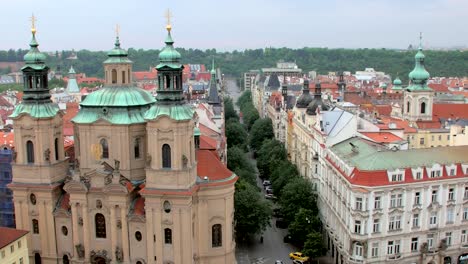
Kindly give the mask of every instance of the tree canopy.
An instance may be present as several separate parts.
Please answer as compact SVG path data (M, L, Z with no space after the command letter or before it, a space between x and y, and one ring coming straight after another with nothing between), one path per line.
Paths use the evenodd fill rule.
M281 212L287 222L291 223L294 219L295 214L302 208L311 210L316 214L318 213L318 209L316 203L316 199L315 195L312 191L312 187L310 182L306 179L299 177L290 181L283 189L280 194L279 201L280 206L281 204Z
M253 151L256 152L260 150L264 141L265 140L274 138L274 134L272 124L272 122L270 118L260 118L262 119L257 119L253 125L250 131L250 134L249 143Z
M225 134L227 139L227 143L228 147L238 147L244 151L248 150L247 146L248 140L248 134L244 127L237 121L228 121L225 126Z

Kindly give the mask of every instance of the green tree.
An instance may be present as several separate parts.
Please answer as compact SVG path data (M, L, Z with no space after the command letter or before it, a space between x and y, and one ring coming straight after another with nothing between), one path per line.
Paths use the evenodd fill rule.
M296 166L286 159L287 160L280 161L273 169L270 176L270 180L272 184L273 189L276 195L279 196L284 187L285 186L292 180L299 177L300 176Z
M263 119L258 119L253 125L250 131L250 134L249 143L253 151L255 152L259 151L262 145L264 140L274 138L274 134L271 119L267 118L261 118Z
M257 167L261 176L263 177L270 178L270 174L273 169L282 161L286 160L287 156L286 151L282 143L275 139L264 139L260 149L257 153Z
M49 88L59 88L66 87L66 85L65 81L61 79L54 78L50 80L48 84L49 86Z
M239 121L239 117L237 113L234 108L234 105L231 97L225 97L224 100L224 115L226 122L230 121L232 119L237 122Z
M253 105L252 103L248 103L250 104L246 104L242 109L241 107L241 111L243 115L243 122L246 127L248 131L250 131L253 125L259 118L259 114L257 110Z
M270 223L271 214L272 214L271 204L261 196L261 193L256 190L252 185L241 180L236 183L236 191L234 195L234 201L235 211L234 215L235 223L236 236L239 241L244 241L256 234L262 233Z
M255 186L256 185L255 168L247 157L247 154L242 151L239 147L230 147L227 152L227 165L229 169L235 173L241 179Z
M300 208L298 212L295 215L293 220L288 227L288 232L291 236L293 241L298 245L302 246L306 241L308 234L315 231L319 231L321 223L317 215L313 211L308 209Z
M312 259L322 256L325 254L325 248L322 235L318 232L317 231L313 231L307 235L307 238L304 244L303 250L302 252L307 256Z
M247 148L248 136L247 132L245 129L239 122L230 120L232 121L227 122L225 129L225 134L227 139L227 143L228 147L232 147L236 146L240 148L244 151L246 151L249 149Z
M315 195L312 191L312 187L309 180L299 177L290 181L283 189L280 193L279 202L281 206L281 212L285 218L286 222L291 223L294 219L295 214L302 208L312 210L316 214L318 213L318 209L316 203L316 199Z

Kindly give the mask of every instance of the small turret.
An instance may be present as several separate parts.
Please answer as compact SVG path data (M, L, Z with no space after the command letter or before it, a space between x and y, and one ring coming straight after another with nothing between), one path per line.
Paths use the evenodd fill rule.
M313 99L311 95L310 94L309 86L309 82L308 80L304 80L303 89L303 91L301 95L298 99L296 103L296 107L299 108L307 108L307 107Z

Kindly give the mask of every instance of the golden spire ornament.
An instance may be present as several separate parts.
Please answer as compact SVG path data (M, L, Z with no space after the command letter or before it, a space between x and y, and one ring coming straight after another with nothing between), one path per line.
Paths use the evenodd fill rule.
M37 21L37 20L35 16L34 15L33 13L30 19L31 23L31 31L34 35L36 32L35 22Z
M169 8L168 10L167 8L166 14L165 12L165 16L167 20L167 22L166 29L170 32L172 27L171 24L171 19L172 15Z

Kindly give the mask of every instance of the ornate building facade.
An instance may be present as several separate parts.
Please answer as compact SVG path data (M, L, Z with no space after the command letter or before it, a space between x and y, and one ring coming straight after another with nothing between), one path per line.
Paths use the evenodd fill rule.
M45 55L39 51L34 28L29 52L25 55L24 78L24 99L11 116L14 121L16 155L13 164L13 181L9 186L13 191L17 228L29 230L28 239L30 260L34 263L201 263L235 263L235 244L233 235L234 187L237 177L223 165L215 151L200 149L196 123L196 115L191 105L186 103L182 87L182 67L180 55L174 48L170 24L167 29L166 45L159 55L158 74L159 89L156 99L149 93L132 85L132 65L117 36L114 49L108 52L108 59L104 62L105 86L86 97L77 116L73 119L75 136L75 162L71 169L65 156L62 137L63 114L51 100L47 82L48 67L45 63Z

